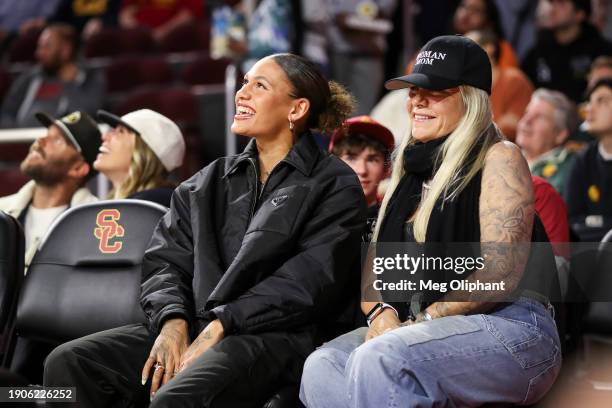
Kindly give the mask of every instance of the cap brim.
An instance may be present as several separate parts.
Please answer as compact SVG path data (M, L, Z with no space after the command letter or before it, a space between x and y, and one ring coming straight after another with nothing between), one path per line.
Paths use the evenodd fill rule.
M356 122L348 125L344 125L336 129L331 136L329 145L328 146L328 151L332 152L334 145L344 138L356 133L361 133L379 141L391 152L395 147L395 141L392 132L379 123L360 122ZM386 129L386 131L380 129L382 128Z
M52 125L56 125L61 131L64 135L73 145L78 152L81 153L82 149L80 145L68 127L59 119L55 119L47 113L43 112L38 112L34 114L36 118L43 126L48 127Z
M140 135L140 132L132 127L131 125L125 122L118 116L111 113L107 111L102 110L98 110L96 116L99 121L107 124L114 128L119 125L121 125L127 128L131 131L139 135Z
M430 74L416 73L411 73L411 74L389 80L385 82L385 88L389 90L396 90L410 87L412 85L422 88L432 90L442 90L456 87L462 84L460 82L439 77Z
M35 112L35 117L44 127L48 127L55 122L54 118L48 114L44 112Z

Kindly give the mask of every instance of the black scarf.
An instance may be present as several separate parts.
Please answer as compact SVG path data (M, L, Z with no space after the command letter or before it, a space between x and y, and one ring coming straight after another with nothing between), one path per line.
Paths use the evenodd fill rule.
M424 143L418 142L407 147L404 153L404 160L403 165L405 173L394 192L387 207L377 242L401 242L403 237L403 227L407 220L416 210L421 200L422 186L423 182L431 179L435 173L435 161L441 147L446 138L440 138ZM426 242L478 242L480 238L480 229L478 217L481 173L479 172L472 179L460 194L452 200L445 202L443 207L441 197L433 210L429 220L426 236ZM472 150L463 168L469 168L480 150L481 146L479 142Z
M377 242L403 242L403 226L421 201L422 183L432 178L435 173L435 160L445 138L423 143L417 143L407 147L404 153L404 175L394 192L387 207L382 223ZM443 203L439 197L429 219L425 242L446 244L453 243L471 243L480 241L479 199L480 199L482 171L478 171L457 196ZM527 271L519 287L542 293L549 294L558 290L558 281L555 273L544 282L534 271L544 271L543 264L555 271L553 250L545 260L530 255L527 267ZM475 145L469 153L467 159L462 168L464 172L471 167L483 145L486 135L481 135L481 139ZM536 215L532 235L532 241L548 241L544 228ZM425 247L426 254L435 256L444 255L444 244ZM413 314L417 313L423 305L431 303L435 300L430 295L422 305L415 304L410 306ZM396 303L395 305L404 319L406 315L402 304ZM442 281L442 276L438 275L435 279ZM495 130L490 128L488 132Z

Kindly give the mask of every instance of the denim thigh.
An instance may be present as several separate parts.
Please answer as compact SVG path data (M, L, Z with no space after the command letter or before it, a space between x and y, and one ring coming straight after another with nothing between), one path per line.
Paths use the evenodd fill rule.
M346 374L351 377L349 383L355 386L350 393L356 406L389 405L388 396L393 394L395 400L413 400L417 406L476 406L486 403L530 404L540 399L552 385L560 369L561 361L559 341L554 321L550 313L542 304L527 298L521 299L487 315L452 316L397 329L373 339L356 348L350 355L346 368ZM349 347L356 341L349 336L339 343L330 343L329 346Z

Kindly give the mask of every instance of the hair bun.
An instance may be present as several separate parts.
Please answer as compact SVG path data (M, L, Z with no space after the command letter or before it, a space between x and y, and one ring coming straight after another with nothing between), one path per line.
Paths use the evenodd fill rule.
M330 133L342 125L342 124L354 111L356 104L354 96L344 87L340 84L334 81L329 81L330 98L327 104L325 111L320 114L318 124L318 129L324 133Z

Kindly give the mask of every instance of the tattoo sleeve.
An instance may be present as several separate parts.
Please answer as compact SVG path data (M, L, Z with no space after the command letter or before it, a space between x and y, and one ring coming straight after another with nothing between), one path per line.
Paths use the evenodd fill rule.
M534 197L530 171L521 153L517 147L508 143L501 142L492 147L487 157L482 175L482 185L480 199L481 254L484 258L484 268L476 271L467 278L468 281L495 282L505 281L504 297L514 291L520 282L529 254L531 235L534 213ZM475 291L470 293L458 291L448 292L440 301L430 306L427 310L435 317L483 312L487 310L497 301L502 300L491 292Z

